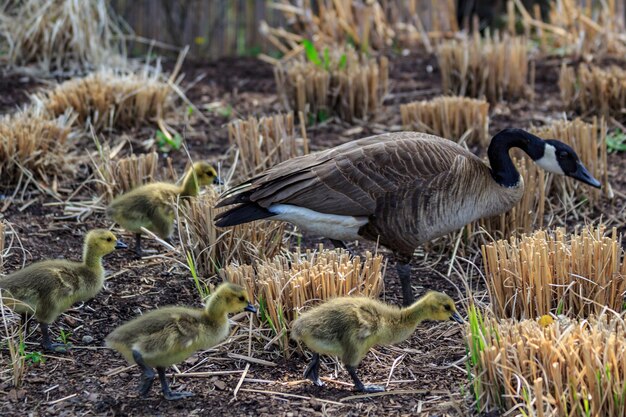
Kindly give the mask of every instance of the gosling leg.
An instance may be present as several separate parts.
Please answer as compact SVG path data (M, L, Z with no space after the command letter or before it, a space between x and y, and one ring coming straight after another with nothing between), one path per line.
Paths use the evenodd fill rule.
M415 300L411 283L411 267L409 262L405 262L398 259L396 263L396 268L400 281L402 289L403 301L403 306L408 306L412 304Z
M45 323L40 323L40 326L42 334L42 340L41 344L45 352L46 351L56 353L66 353L70 347L68 345L61 343L52 343L50 336L49 329L49 325Z
M139 394L144 397L147 396L154 382L155 374L152 368L145 364L142 355L138 351L133 349L132 352L133 358L139 367L142 371L141 382L138 388Z
M307 367L304 373L304 377L309 379L317 386L323 386L324 384L319 377L319 354L314 352L312 358Z
M136 233L135 236L135 255L137 259L141 259L143 255L143 252L141 246L141 235L140 233Z
M170 390L169 385L166 378L165 372L165 368L157 367L157 370L161 384L162 388L162 392L165 399L170 400L176 400L185 398L193 396L193 393L185 391L173 392Z
M382 392L386 390L383 386L375 385L364 385L359 378L356 372L356 368L351 366L346 365L346 369L351 377L354 383L356 392L357 391L369 393Z

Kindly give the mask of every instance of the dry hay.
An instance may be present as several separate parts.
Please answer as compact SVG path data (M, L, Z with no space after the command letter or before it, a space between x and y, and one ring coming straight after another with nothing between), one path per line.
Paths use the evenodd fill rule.
M334 113L344 120L365 119L379 111L389 87L389 78L388 59L383 56L377 60L358 53L350 46L338 47L324 47L324 54L328 56L328 65L312 62L302 55L275 66L275 75L278 91L286 108L293 109L317 120L322 120Z
M14 187L18 190L25 187L30 183L54 188L59 180L72 176L73 172L72 156L68 155L70 131L75 117L69 113L61 113L53 119L39 109L33 108L26 108L16 113L0 117L0 185Z
M248 179L281 162L297 156L305 155L310 151L303 116L300 117L300 133L296 127L293 113L278 114L258 119L250 116L247 120L235 120L228 124L229 141L238 151L237 168L238 179Z
M4 221L0 219L0 274L3 270L4 261L5 253L5 243L6 225Z
M96 130L109 129L125 129L149 123L155 123L164 116L166 112L172 110L176 94L171 82L165 81L159 69L146 67L144 71L137 73L118 72L110 70L103 70L89 75L83 78L76 78L65 82L46 92L37 95L33 99L54 116L64 113L68 109L72 109L78 116L78 122L83 125L91 124Z
M8 45L8 61L14 65L25 65L34 64L45 72L81 72L105 64L110 65L112 60L117 58L121 63L120 53L123 55L123 34L105 0L86 1L78 0L24 0L6 8L0 18L0 32Z
M522 37L512 37L506 34L501 37L497 32L493 37L489 36L481 39L477 31L474 36L460 40L452 40L441 43L437 51L437 57L442 76L442 88L445 94L450 94L480 98L484 97L492 103L503 100L515 99L529 96L530 92L527 85L529 68L529 62L527 40Z
M260 316L262 321L270 327L274 335L272 342L277 344L285 354L289 354L289 330L292 321L296 319L300 310L331 298L349 295L357 295L376 298L382 290L385 263L382 255L373 255L369 252L365 253L363 262L359 257L351 258L346 250L326 250L320 245L317 251L308 250L304 253L297 251L268 260L257 261L253 264L229 265L224 268L221 274L225 280L237 283L246 287L251 298L257 300L260 306Z
M615 66L604 69L599 67L582 64L578 67L578 71L563 64L561 68L559 83L562 99L569 108L584 115L593 114L600 114L606 117L612 117L622 122L626 121L626 70Z
M477 411L514 411L509 415L544 416L625 416L626 387L626 324L621 317L603 316L580 320L559 319L544 327L532 319L519 322L511 320L497 321L474 313L470 313L470 328L467 334L474 395L477 400Z
M494 313L499 317L521 319L532 318L552 313L565 314L572 317L586 317L592 314L598 314L606 307L618 311L622 311L626 286L626 266L621 241L614 227L608 236L603 226L597 228L587 227L580 232L567 235L562 227L548 232L541 230L529 235L497 241L482 247L483 262L487 285Z
M538 5L535 5L534 17L526 10L520 0L515 0L515 4L520 12L526 33L530 33L530 28L534 28L539 42L540 51L562 55L566 53L579 57L589 58L610 55L623 56L626 52L626 38L624 21L620 18L616 0L580 2L576 0L557 0L550 2L550 9L547 21L541 18ZM509 25L515 27L514 13L509 13Z
M184 249L188 256L192 256L198 274L205 277L213 276L222 268L235 260L245 263L251 263L258 259L269 259L278 254L285 245L285 226L284 222L258 221L222 229L215 227L214 219L217 214L226 209L214 207L219 198L219 193L211 187L206 193L184 202L180 206L179 232Z
M445 96L426 101L418 101L400 105L403 126L405 130L414 130L432 134L456 141L463 139L469 146L478 145L482 148L487 148L489 141L488 131L489 117L489 103L483 100L473 99L462 97L450 97Z

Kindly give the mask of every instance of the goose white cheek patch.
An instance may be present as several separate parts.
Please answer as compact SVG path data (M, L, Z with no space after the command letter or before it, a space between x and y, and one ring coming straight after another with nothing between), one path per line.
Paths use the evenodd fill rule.
M564 175L564 172L560 166L557 159L556 154L556 150L554 146L546 143L543 157L534 162L543 169L549 172L557 174Z

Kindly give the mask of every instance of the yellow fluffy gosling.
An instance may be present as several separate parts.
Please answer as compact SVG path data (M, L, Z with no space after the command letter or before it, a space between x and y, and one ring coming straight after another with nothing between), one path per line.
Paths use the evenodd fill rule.
M373 385L364 385L357 376L356 369L370 348L376 345L391 345L405 340L415 331L417 324L425 320L453 320L460 323L464 322L455 308L453 300L445 294L431 291L407 308L398 308L373 299L362 297L344 297L336 298L317 306L301 315L293 324L291 336L294 340L302 342L314 352L312 359L303 375L308 378L317 386L324 385L319 378L319 353L339 357L354 382L356 391L373 392L384 391L384 387Z
M141 242L141 228L144 227L168 242L173 232L174 212L172 205L177 196L184 197L197 196L201 186L221 183L214 168L206 162L196 162L187 172L180 186L175 184L160 182L143 185L115 198L107 208L107 215L122 227L136 235L135 251L138 258L142 257Z
M37 262L4 277L0 278L0 288L8 293L3 294L3 302L21 315L24 320L26 315L33 313L35 318L40 324L42 335L42 346L46 351L64 352L68 349L68 345L51 342L48 327L56 318L73 304L79 301L84 301L92 298L102 289L104 280L104 270L101 258L117 249L127 248L125 244L118 240L114 234L107 230L96 229L89 232L85 238L82 263L65 260L49 260Z
M207 349L218 344L228 336L230 330L227 314L242 311L256 312L255 308L250 304L246 290L241 286L230 283L224 283L219 286L208 300L204 309L181 307L166 307L152 311L117 328L105 338L107 345L121 353L130 362L135 362L143 372L138 392L143 396L147 395L155 378L153 367L157 369L164 397L168 400L174 400L192 396L191 392L171 392L165 374L165 369L170 365L181 362L197 351Z

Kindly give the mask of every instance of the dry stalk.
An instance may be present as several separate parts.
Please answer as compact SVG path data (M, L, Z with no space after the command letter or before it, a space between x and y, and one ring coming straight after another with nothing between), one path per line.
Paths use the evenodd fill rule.
M235 146L238 152L237 171L239 178L247 179L273 166L278 163L297 156L307 154L309 150L308 140L304 126L300 126L300 133L295 124L293 113L279 114L258 119L251 117L246 120L236 120L228 124L229 142Z
M442 76L442 85L444 93L449 94L481 98L485 97L491 103L525 97L529 95L528 81L529 64L527 40L522 37L512 37L506 34L501 37L497 31L493 37L489 36L481 39L477 31L474 36L460 40L452 40L441 43L437 51L437 56Z
M53 89L33 97L34 101L55 116L64 113L69 107L78 115L78 122L83 125L92 124L96 130L109 129L124 129L148 123L154 123L172 109L173 104L177 94L174 90L173 86L163 79L160 69L146 67L144 71L137 73L123 73L111 70L103 70L85 77L72 79L57 86Z
M214 226L214 219L216 215L225 209L218 209L214 208L219 196L217 191L211 188L206 193L180 205L181 216L179 228L181 239L185 252L193 257L194 263L199 275L206 277L214 276L221 268L236 260L245 263L251 263L258 259L269 259L278 254L285 245L285 224L281 222L260 221L245 224L225 229L219 229Z
M600 114L606 117L613 117L622 122L626 121L626 78L626 70L615 66L604 69L594 66L580 65L577 72L572 68L563 64L561 68L559 83L562 99L569 108L582 114Z
M522 17L522 24L527 28L534 28L538 39L540 50L544 52L564 54L563 52L570 53L577 57L592 55L596 57L607 55L623 56L626 52L626 36L624 32L624 21L620 18L617 7L618 2L614 0L581 3L575 0L557 0L550 2L549 23L544 22L539 15L532 16L524 7L521 0L514 1ZM515 15L510 14L509 21Z
M400 107L403 125L406 130L412 130L421 131L457 141L464 137L466 142L469 146L478 145L482 148L486 148L489 142L488 130L489 118L489 103L483 100L473 99L462 97L438 97L428 101L418 101L404 104Z
M473 387L480 411L497 410L501 412L514 410L515 415L538 416L626 416L625 404L626 399L626 324L621 317L602 316L579 320L560 319L545 327L533 320L516 321L510 320L499 321L480 317L467 333L473 375Z
M4 221L0 219L0 273L4 272L3 271L4 260L5 254L5 241L6 225Z
M315 120L322 120L333 112L346 121L356 119L366 119L380 110L383 100L389 89L389 78L388 59L383 56L377 60L358 53L350 46L328 48L329 63L328 67L311 62L301 55L275 66L275 75L278 91L286 107L307 114Z
M27 65L32 64L47 72L82 72L105 64L110 65L112 60L123 62L124 50L123 33L118 24L118 20L111 12L105 0L86 1L68 0L24 0L4 9L0 17L0 32L7 39L9 62L13 65Z
M258 261L253 264L232 264L225 267L221 274L224 279L243 285L247 288L251 297L259 302L262 325L269 325L276 336L274 340L285 354L289 355L289 331L291 323L297 316L300 310L334 297L349 295L357 295L376 298L382 291L384 268L383 256L366 252L362 263L359 257L351 258L346 250L326 250L320 245L317 251L306 250L303 254L299 250L267 260Z
M626 266L621 241L615 228L606 237L604 227L586 227L581 232L567 235L562 227L550 232L538 231L531 235L524 235L520 238L513 237L508 240L500 240L482 247L483 262L487 285L495 314L499 317L520 319L536 317L551 313L565 314L571 317L586 317L592 314L598 314L607 307L616 311L622 311L626 286Z
M68 112L61 112L53 119L40 109L29 107L13 114L0 117L0 186L20 188L25 187L31 182L42 183L47 186L56 185L58 181L73 176L73 158L68 155L70 132L75 117Z

